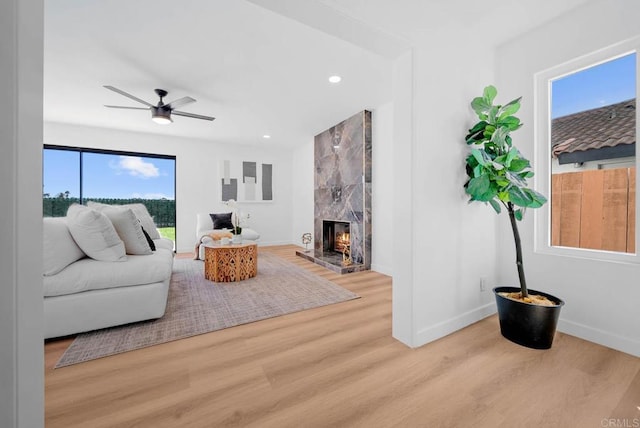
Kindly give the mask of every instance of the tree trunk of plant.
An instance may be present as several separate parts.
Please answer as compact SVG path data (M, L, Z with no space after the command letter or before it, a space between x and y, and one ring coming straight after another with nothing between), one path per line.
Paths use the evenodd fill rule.
M518 229L517 223L517 219L515 218L515 214L512 203L508 202L507 206L510 220L515 243L516 251L516 262L518 273L522 297L528 297L528 293L525 276L522 258L522 252L521 241Z

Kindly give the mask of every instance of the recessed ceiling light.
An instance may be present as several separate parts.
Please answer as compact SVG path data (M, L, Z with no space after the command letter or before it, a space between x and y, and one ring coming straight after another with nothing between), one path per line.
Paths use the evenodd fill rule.
M341 81L341 77L337 75L332 75L334 76L330 76L328 80L332 83L337 83Z
M266 134L262 136L264 137L262 138L266 139L270 139L271 137L270 135Z

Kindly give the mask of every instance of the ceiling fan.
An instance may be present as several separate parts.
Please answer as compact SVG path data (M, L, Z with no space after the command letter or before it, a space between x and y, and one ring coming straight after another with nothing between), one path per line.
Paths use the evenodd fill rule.
M126 109L147 110L151 111L153 121L160 124L168 124L172 122L171 115L175 115L212 121L216 118L212 117L175 110L177 108L196 101L194 98L187 96L173 101L167 104L163 103L163 98L169 93L165 90L161 89L155 89L155 93L159 96L160 100L155 106L135 96L112 86L104 85L104 88L108 89L147 106L148 107L135 107L121 106L105 105L105 107L112 108Z

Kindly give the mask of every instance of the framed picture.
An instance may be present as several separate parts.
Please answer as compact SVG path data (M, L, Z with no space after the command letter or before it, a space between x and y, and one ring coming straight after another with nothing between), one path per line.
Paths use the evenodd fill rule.
M225 202L233 199L239 202L273 202L273 164L253 161L238 161L222 160L220 163L220 189L221 201Z

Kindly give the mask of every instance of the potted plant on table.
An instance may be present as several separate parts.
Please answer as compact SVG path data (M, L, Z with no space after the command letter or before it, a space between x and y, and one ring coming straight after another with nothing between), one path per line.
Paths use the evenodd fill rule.
M231 209L232 213L231 219L233 228L232 226L231 232L233 236L231 241L234 243L242 243L242 239L241 232L242 234L241 219L241 213L237 203L234 199L230 199L224 203Z
M540 208L547 200L543 195L528 187L527 180L533 176L530 163L513 144L510 134L522 126L519 119L513 115L520 109L520 97L504 105L493 105L498 90L492 86L487 86L483 92L483 96L474 98L470 104L480 120L468 131L466 142L472 149L466 160L466 172L469 178L464 187L471 201L488 203L499 215L504 207L509 217L515 243L516 261L520 287L494 287L501 332L504 337L523 346L539 349L547 349L551 347L563 301L554 296L527 288L523 264L521 240L518 228L518 221L522 220L526 208Z

